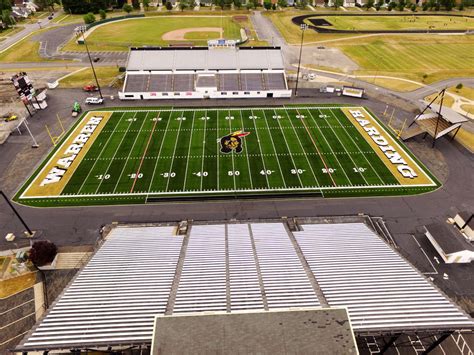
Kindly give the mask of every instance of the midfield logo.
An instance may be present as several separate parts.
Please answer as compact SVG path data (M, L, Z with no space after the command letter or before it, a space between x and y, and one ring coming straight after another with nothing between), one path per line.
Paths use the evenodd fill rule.
M242 137L244 137L250 134L250 132L247 132L237 131L225 136L220 139L221 151L223 153L230 153L233 149L237 153L241 153L243 149L241 136Z

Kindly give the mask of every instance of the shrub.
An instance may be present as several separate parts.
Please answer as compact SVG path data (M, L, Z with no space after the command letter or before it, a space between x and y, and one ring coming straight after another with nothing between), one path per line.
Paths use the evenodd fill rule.
M133 11L133 10L132 6L128 4L124 4L122 8L122 10L128 14Z
M57 248L54 243L44 240L40 240L42 241L37 241L33 243L32 247L29 252L29 258L33 263L34 265L38 266L42 266L52 262L57 253Z
M270 10L272 6L272 3L269 1L265 1L264 3L264 7L266 10Z
M99 13L101 20L103 20L107 18L107 15L105 10L101 9L100 11L99 9Z
M91 24L95 22L96 20L95 15L93 13L89 13L85 15L84 14L83 19L85 24Z
M132 0L132 7L136 10L140 9L140 1L138 0Z
M166 4L166 6L165 4L167 10L170 11L173 9L173 4L172 6L171 2L167 1Z
M463 84L462 83L458 83L460 84L457 84L455 88L458 90L461 90L463 88Z

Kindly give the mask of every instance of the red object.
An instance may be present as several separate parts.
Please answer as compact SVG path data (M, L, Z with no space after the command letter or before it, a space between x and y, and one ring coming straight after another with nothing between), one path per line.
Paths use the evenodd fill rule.
M98 88L94 85L87 85L83 87L83 90L87 92L99 91L98 90Z

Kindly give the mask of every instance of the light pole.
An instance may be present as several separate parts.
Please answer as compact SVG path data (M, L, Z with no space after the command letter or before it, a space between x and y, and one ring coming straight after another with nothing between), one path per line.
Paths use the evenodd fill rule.
M296 82L295 91L295 96L297 96L298 88L299 77L301 60L303 44L304 40L304 33L308 26L309 25L303 24L301 24L300 27L302 31L301 38L301 43L300 48L298 65Z
M82 35L84 45L85 45L88 56L93 74L95 79L96 83L99 93L101 99L103 99L100 86L98 80L93 63L85 38L86 26L80 26L78 29L78 30Z
M27 231L29 236L32 237L34 234L32 230L31 230L18 212L14 207L7 196L6 195L2 190L0 190L0 194L5 200L11 209L18 218Z

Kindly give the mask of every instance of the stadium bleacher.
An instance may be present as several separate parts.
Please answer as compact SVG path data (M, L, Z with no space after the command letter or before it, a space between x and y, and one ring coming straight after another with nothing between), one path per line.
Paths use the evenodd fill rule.
M133 99L186 98L201 98L205 97L220 98L230 97L234 98L269 97L291 97L291 91L287 86L284 65L280 48L276 47L254 48L240 48L212 49L200 47L194 48L158 48L131 48L126 70L126 79L123 91L118 93L121 99Z
M219 91L240 91L279 90L286 90L285 78L283 73L242 73L240 74L218 74L214 76L197 76L193 74L138 74L128 75L125 88L127 92L177 92L192 91L197 87L203 87L216 86Z

